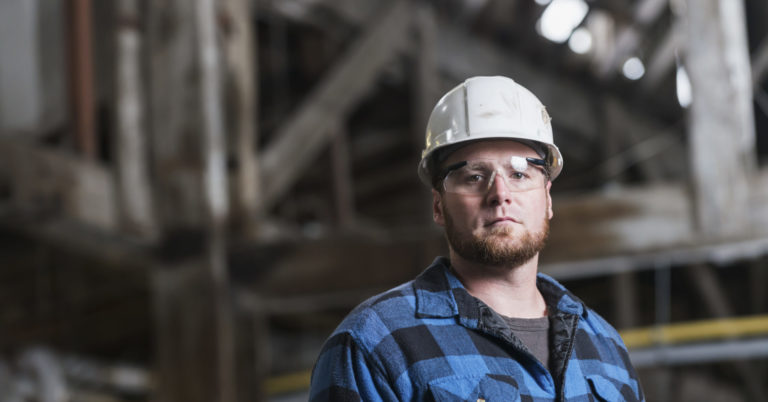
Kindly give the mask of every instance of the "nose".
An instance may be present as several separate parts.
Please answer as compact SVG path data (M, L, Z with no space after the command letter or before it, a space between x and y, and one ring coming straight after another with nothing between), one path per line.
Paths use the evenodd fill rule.
M511 191L510 191L503 174L499 174L498 171L494 171L491 177L489 184L490 186L486 195L488 203L493 206L512 203L511 195Z

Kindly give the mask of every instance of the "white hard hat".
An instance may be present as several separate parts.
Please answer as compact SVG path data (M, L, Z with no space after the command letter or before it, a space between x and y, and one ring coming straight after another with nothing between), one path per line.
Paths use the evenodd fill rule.
M547 168L550 180L554 180L562 170L563 160L560 151L554 144L550 118L543 104L529 91L509 78L500 76L470 78L447 93L439 100L432 112L426 129L426 142L418 168L418 175L425 184L432 185L433 167L437 161L433 161L437 151L449 147L455 151L455 145L482 139L510 139L522 142L537 150L547 162ZM448 155L442 154L441 159Z

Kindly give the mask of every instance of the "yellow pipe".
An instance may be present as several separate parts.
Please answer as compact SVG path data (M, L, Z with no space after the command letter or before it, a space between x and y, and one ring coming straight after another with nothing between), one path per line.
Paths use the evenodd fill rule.
M310 389L311 370L304 371L269 377L265 382L265 390L267 395L272 395L289 392Z
M661 344L671 344L724 338L743 337L764 334L768 334L768 315L760 315L747 317L697 321L619 331L621 336L628 348L637 348Z

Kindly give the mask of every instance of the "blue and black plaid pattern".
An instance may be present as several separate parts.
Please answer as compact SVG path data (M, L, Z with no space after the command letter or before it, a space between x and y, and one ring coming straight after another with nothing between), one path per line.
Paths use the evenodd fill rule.
M507 328L503 318L478 299L471 296L449 269L449 260L440 257L416 279L368 300L351 312L334 332L324 346L313 370L310 397L311 401L489 401L620 401L645 400L623 342L613 327L550 277L539 273L537 284L549 307L551 347L549 369L540 363Z

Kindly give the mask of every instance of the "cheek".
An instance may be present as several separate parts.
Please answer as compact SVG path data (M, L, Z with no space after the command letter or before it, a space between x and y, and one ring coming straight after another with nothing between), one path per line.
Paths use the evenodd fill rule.
M523 208L529 213L525 214L534 219L535 222L538 222L544 219L550 219L549 212L549 203L548 199L545 194L540 195L542 196L533 197L525 202Z
M454 225L462 226L466 226L471 224L473 220L473 214L470 212L479 208L479 207L471 205L471 203L462 202L462 200L446 200L447 202L443 205L445 214L450 214L450 216Z

